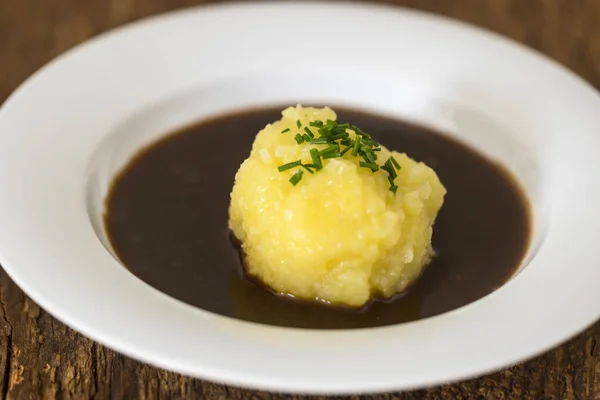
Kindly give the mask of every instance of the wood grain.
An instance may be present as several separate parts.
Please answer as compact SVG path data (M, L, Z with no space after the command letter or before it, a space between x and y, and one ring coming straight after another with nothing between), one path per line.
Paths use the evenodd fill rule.
M325 399L325 397L295 397L236 389L187 378L142 364L115 353L89 340L69 329L42 310L19 290L6 274L0 270L0 390L3 398L20 399L253 399ZM79 43L106 30L140 18L173 9L198 4L203 1L181 0L1 0L0 5L0 103L27 77L52 58ZM389 0L388 2L438 13L483 26L524 43L566 65L596 87L600 89L600 0ZM600 399L600 361L597 342L600 338L600 323L559 348L530 361L494 374L456 384L407 393L332 398L380 400L407 399Z

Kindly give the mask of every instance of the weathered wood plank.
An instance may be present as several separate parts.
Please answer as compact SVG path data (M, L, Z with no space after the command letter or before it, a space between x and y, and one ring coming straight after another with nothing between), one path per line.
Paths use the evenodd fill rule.
M154 368L119 355L75 333L43 311L23 294L4 272L0 271L0 390L3 398L22 399L83 399L87 398L146 399L289 399L289 396L230 388L184 377ZM86 39L113 27L147 16L181 7L202 3L202 0L0 0L0 103L4 100L24 79L50 59ZM522 42L566 65L596 86L600 88L600 0L388 0L387 2L439 13L485 27ZM489 399L587 399L600 398L600 362L599 357L600 323L565 345L533 360L497 373L457 384L408 393L353 397L347 399L391 400L402 399ZM318 397L291 397L295 399L318 399Z

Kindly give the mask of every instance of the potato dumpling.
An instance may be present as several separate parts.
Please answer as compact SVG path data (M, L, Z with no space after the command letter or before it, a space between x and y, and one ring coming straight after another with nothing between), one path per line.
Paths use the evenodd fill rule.
M383 169L373 170L360 165L362 159L349 150L341 156L322 157L320 170L315 170L311 149L324 150L329 144L311 144L297 137L305 134L307 128L318 138L318 125L338 118L331 108L306 108L298 106L288 108L282 112L282 119L267 126L256 135L250 155L239 168L231 195L229 227L241 243L245 256L246 272L276 292L300 298L356 307L361 307L374 297L388 298L404 290L417 279L434 254L431 246L432 228L446 191L435 172L426 165L397 152L391 152L380 144L376 162L380 168L392 156L397 163L394 193L391 189L390 173ZM277 167L299 161L314 167L308 170L300 166L281 171ZM357 127L345 129L349 140L356 142L361 133Z

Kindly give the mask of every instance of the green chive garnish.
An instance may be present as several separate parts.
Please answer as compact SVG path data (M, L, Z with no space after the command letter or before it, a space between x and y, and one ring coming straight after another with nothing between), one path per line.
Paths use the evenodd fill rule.
M346 137L349 135L346 133L339 133L331 136L329 138L330 141L341 139Z
M326 144L328 143L328 139L320 137L321 138L312 139L310 142L310 144Z
M321 169L322 169L322 162L317 149L313 148L310 151L310 153L313 163L314 166L317 171Z
M281 172L288 170L301 165L301 161L299 160L297 161L291 162L278 167L278 170Z
M379 169L378 165L361 161L359 164L362 167L368 168L372 170L374 172L379 170Z
M312 164L302 164L301 166L310 173L312 174L315 172L312 170L314 167L314 165Z
M371 136L370 135L362 131L361 129L354 125L351 125L351 129L355 131L357 135L359 135L365 138L369 138L370 140Z
M304 171L300 170L292 176L289 181L291 182L293 186L296 186L298 183L302 178Z
M389 190L395 194L399 188L394 182L398 176L397 171L401 167L394 157L389 157L381 166L377 164L378 152L382 151L381 146L366 133L356 126L348 123L339 124L332 120L322 121L311 121L303 129L301 121L297 120L295 125L304 132L297 133L294 138L299 145L305 143L309 145L328 145L328 147L320 150L314 147L309 149L309 153L312 160L312 164L304 164L299 160L277 167L279 171L285 171L297 167L302 167L289 180L295 187L302 178L304 171L313 174L323 168L323 160L342 157L351 151L352 156L356 157L360 167L368 168L374 173L380 169L387 172L387 178L390 184ZM354 130L356 135L353 140L350 135L349 130ZM309 127L315 128L318 132L319 137L315 137L315 134ZM285 128L282 133L290 132L291 128Z
M340 156L344 156L352 147L353 146L349 144L342 152L341 150Z
M352 154L353 156L357 156L358 154L359 149L361 141L361 138L357 136L355 139L353 147Z
M397 174L395 170L393 169L391 169L388 171L391 177L395 180L397 178Z
M323 159L328 159L341 157L341 153L339 152L331 152L322 156Z
M381 168L387 171L390 176L394 179L398 176L397 175L396 171L393 166L390 157Z
M376 158L373 152L366 152L366 156L370 164L376 164L375 160Z
M324 156L330 154L335 153L339 151L339 149L334 146L330 146L332 147L329 147L318 152L320 153L317 153L321 156Z

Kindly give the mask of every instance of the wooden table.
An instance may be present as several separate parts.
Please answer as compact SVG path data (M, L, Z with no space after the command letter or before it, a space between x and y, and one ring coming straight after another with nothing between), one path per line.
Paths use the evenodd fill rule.
M166 399L175 398L204 399L289 399L289 396L241 390L192 379L150 367L115 353L69 329L38 307L0 269L0 393L5 397L17 399L64 398ZM203 2L191 0L0 0L0 104L29 75L52 58L73 46L103 31L142 17ZM396 0L388 2L444 14L488 28L525 43L573 69L596 87L600 89L600 0ZM536 359L491 375L461 383L416 392L359 397L363 399L450 399L459 398L600 399L600 358L596 344L600 336L600 323L561 347Z

